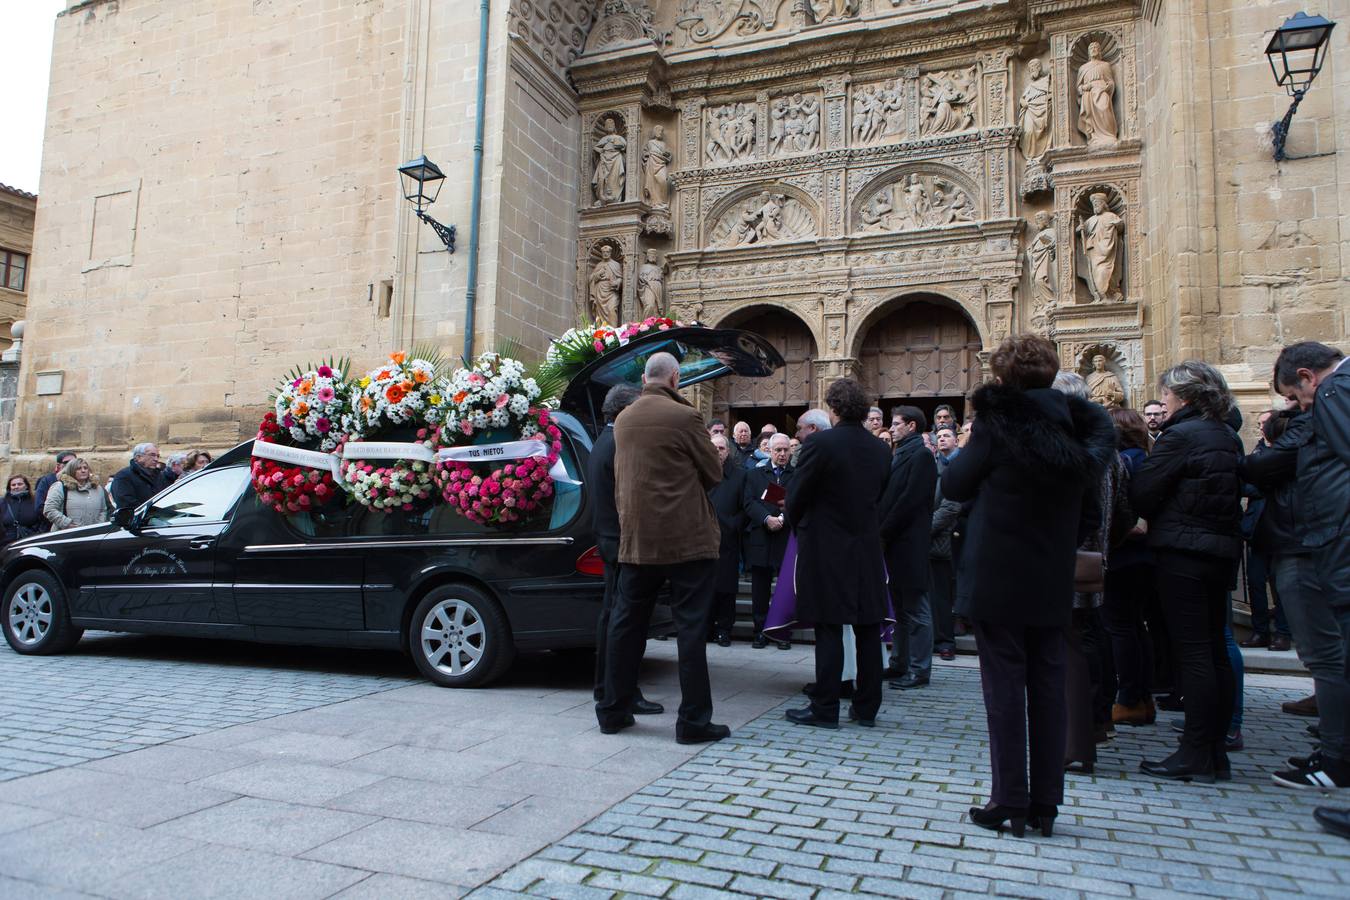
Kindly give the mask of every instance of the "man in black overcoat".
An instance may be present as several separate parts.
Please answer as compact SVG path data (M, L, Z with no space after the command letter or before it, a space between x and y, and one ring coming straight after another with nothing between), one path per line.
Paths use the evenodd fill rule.
M730 443L724 435L714 434L711 439L718 452L723 468L723 480L709 491L709 496L717 516L721 533L718 564L714 584L714 601L711 639L721 646L729 646L735 618L735 603L739 585L741 541L744 532L745 514L742 497L746 471L738 463Z
M618 588L620 525L615 499L615 455L614 422L620 413L641 395L636 386L616 385L609 390L601 407L606 425L596 440L587 465L587 488L592 499L593 526L598 551L604 564L604 594L597 624L596 668L593 695L597 701L603 698L604 671L609 620ZM635 714L661 714L665 709L659 704L645 699L639 689L631 712Z
M870 404L860 385L850 378L832 383L825 398L834 427L814 434L803 443L796 472L787 489L787 517L797 536L798 552L795 576L797 621L815 624L815 683L808 707L787 711L787 718L794 723L827 728L839 728L840 685L843 667L843 624L853 625L857 660L857 680L849 718L867 726L873 725L881 702L881 627L887 613L886 587L879 527L879 502L887 481L889 459L886 446L862 426Z
M789 536L786 518L782 505L762 500L770 483L786 487L791 483L794 471L790 464L790 437L776 432L770 439L769 459L761 466L746 470L742 501L746 518L744 548L745 562L751 573L754 636L753 648L762 649L769 642L762 633L769 608L774 581L781 568ZM790 649L790 641L777 641L778 649Z
M935 460L922 441L927 425L923 411L911 406L898 406L892 412L891 432L895 448L881 508L880 532L884 547L890 594L897 620L887 676L897 678L891 685L903 689L917 688L929 684L934 640L932 615L928 593L930 589L929 553L933 507L938 475Z

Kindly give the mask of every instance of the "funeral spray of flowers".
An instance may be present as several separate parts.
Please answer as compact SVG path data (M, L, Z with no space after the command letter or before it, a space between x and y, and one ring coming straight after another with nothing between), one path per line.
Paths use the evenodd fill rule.
M278 389L273 402L278 422L288 433L297 446L311 447L325 452L332 451L342 440L342 421L350 413L346 359L328 363L303 371L296 370Z
M643 334L696 324L682 322L665 317L649 317L641 321L614 326L597 323L584 323L567 331L551 342L540 370L539 380L558 393L584 368L602 355L625 345Z
M468 447L515 442L540 441L538 455L508 457L500 462L476 462L446 457L437 462L436 477L444 501L469 520L488 526L505 526L523 523L546 508L553 493L553 480L548 471L558 461L561 450L561 432L551 420L548 411L536 405L542 394L536 380L527 376L524 365L517 360L490 351L479 356L471 368L459 369L449 377L448 394L433 414L433 420L440 420L439 441L444 447Z
M255 450L251 465L251 481L260 501L282 514L303 512L323 506L338 495L339 488L333 477L335 467L333 454L343 442L341 423L348 410L349 388L346 359L293 370L278 386L273 397L273 410L265 415L255 438Z

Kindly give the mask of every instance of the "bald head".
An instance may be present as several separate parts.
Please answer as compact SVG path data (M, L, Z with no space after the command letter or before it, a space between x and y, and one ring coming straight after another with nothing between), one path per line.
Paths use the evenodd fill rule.
M672 354L664 352L658 352L648 359L645 366L643 378L644 384L657 384L666 385L677 390L679 383L679 363Z

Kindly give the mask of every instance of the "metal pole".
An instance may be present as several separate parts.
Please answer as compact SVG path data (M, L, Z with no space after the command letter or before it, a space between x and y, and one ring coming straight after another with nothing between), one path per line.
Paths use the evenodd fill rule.
M490 0L480 0L480 22L475 131L469 255L467 271L466 305L464 328L463 358L469 361L473 359L474 338L481 213L483 157L484 152L487 60L488 49Z

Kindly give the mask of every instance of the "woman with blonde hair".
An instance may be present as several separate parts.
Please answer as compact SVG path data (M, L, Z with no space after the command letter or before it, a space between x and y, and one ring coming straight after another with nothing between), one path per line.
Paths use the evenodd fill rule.
M52 530L60 530L105 522L110 518L113 506L107 491L93 477L89 464L84 459L74 458L62 468L59 478L48 493L42 512L46 519L52 523Z

